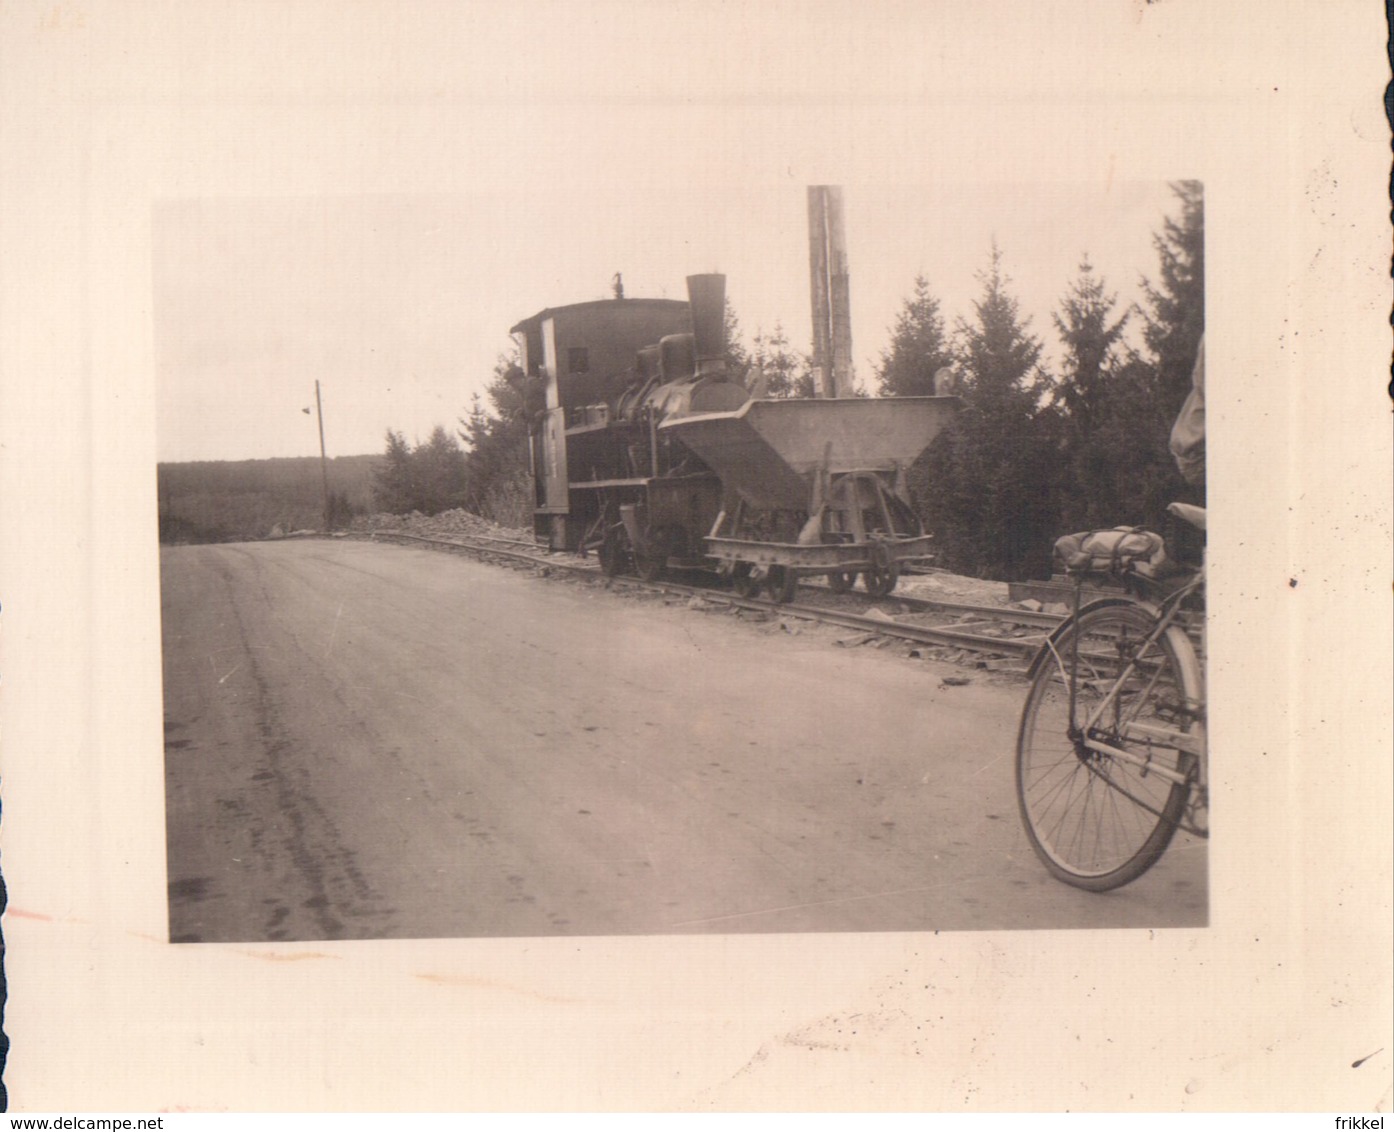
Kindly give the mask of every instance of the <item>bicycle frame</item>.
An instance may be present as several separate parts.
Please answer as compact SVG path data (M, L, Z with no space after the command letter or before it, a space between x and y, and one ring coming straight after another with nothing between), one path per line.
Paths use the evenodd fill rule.
M1074 613L1046 641L1046 649L1054 659L1063 677L1068 670L1070 738L1090 750L1130 764L1177 785L1204 788L1205 766L1205 743L1202 736L1123 718L1116 721L1116 732L1145 742L1148 754L1141 754L1104 742L1093 734L1133 675L1139 671L1137 657L1156 645L1174 626L1185 640L1184 649L1195 651L1176 620L1184 600L1204 586L1203 568L1158 604L1134 595L1118 598L1105 598L1081 606L1082 576L1077 581ZM1072 634L1071 662L1067 665L1056 647L1056 639L1078 621L1080 615L1092 609L1127 603L1147 610L1154 622L1134 656L1127 659L1121 672L1112 679L1108 692L1082 723L1076 722L1078 695L1080 633ZM1195 756L1196 773L1180 773L1154 763L1151 752L1160 746ZM1203 703L1182 702L1181 710L1199 719L1203 711ZM1119 789L1102 770L1090 767L1115 789ZM1189 825L1190 830L1204 837L1204 831ZM1145 695L1138 697L1139 705L1147 700ZM1161 672L1151 678L1154 684Z

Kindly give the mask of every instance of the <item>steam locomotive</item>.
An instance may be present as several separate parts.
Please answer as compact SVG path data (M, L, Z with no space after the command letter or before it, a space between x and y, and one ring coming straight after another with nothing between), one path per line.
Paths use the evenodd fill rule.
M689 301L619 297L542 310L512 327L526 381L538 399L531 426L530 456L535 495L534 528L538 542L554 550L596 551L603 570L611 575L632 570L650 581L671 567L716 569L747 596L765 588L776 600L791 600L800 576L823 574L835 589L848 589L859 574L872 594L890 593L903 563L925 558L932 550L907 492L906 471L956 409L957 398L763 400L726 367L724 334L725 278L720 275L688 276Z

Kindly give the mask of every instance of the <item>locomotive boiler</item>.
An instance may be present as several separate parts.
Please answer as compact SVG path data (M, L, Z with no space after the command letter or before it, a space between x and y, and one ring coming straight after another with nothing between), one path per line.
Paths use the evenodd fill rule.
M650 581L670 567L714 568L748 596L763 588L778 600L788 601L802 575L825 575L835 590L848 589L859 574L872 594L890 593L903 563L928 558L932 549L907 492L906 473L959 404L955 397L765 400L752 397L741 375L727 371L724 336L725 280L719 274L688 277L689 302L621 297L543 310L513 327L525 374L538 400L529 446L535 493L534 529L539 542L555 550L596 551L607 574L634 571Z

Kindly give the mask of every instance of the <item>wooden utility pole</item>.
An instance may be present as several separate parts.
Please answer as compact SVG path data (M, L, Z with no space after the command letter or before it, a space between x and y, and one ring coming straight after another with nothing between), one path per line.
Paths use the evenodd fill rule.
M320 387L318 378L315 383L316 405L319 435L323 492L324 520L326 534L331 530L331 518L330 499L327 472L327 466Z
M827 273L827 228L823 186L810 186L807 191L809 233L813 355L812 362L815 396L822 398L831 396L831 340L830 300Z
M854 384L851 347L850 284L843 219L842 192L840 186L810 186L807 191L809 219L810 268L813 326L813 363L815 390L819 397L852 397Z

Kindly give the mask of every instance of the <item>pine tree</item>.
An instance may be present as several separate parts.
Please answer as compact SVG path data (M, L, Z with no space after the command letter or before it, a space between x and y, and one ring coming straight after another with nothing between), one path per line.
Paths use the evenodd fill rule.
M1203 501L1204 495L1181 480L1168 448L1169 431L1190 388L1196 353L1204 327L1203 197L1198 182L1180 182L1172 186L1180 206L1177 217L1168 217L1153 241L1159 257L1158 282L1143 279L1144 303L1138 310L1143 320L1143 352L1120 348L1123 318L1113 318L1113 295L1084 271L1064 300L1055 321L1067 349L1058 400L1066 417L1067 432L1062 441L1067 485L1062 492L1061 529L1078 530L1122 524L1146 526L1180 540L1171 549L1185 558L1199 553L1189 528L1178 527L1167 515L1166 506L1175 499Z
M1081 261L1077 278L1061 301L1061 310L1052 316L1065 351L1057 393L1075 436L1087 436L1101 415L1118 362L1119 350L1131 311L1113 319L1118 296L1107 293L1104 280L1095 274L1087 255Z
M1099 428L1098 447L1108 454L1109 468L1104 474L1112 480L1113 509L1106 511L1101 507L1074 512L1068 531L1115 525L1139 525L1161 532L1173 531L1165 509L1171 501L1184 497L1186 486L1178 474L1167 445L1173 414L1164 407L1155 368L1133 353L1119 368Z
M529 442L521 391L504 377L515 359L503 354L496 360L493 379L485 389L493 410L488 411L476 393L468 416L460 420L458 434L465 448L465 506L475 513L508 526L522 527L530 523L532 504Z
M960 343L959 352L965 373L964 390L977 400L1012 405L1029 413L1045 383L1045 377L1038 365L1042 348L1039 339L1029 332L1029 319L1021 320L1018 301L1006 290L1011 279L1002 272L1002 253L993 241L988 270L978 276L983 288L983 296L974 303L976 322L959 319L957 326Z
M373 490L375 506L381 511L393 514L403 514L409 512L415 507L418 493L415 481L415 472L410 449L402 433L389 428L386 434L386 449L383 462L375 473Z
M1159 280L1142 280L1146 301L1143 317L1145 321L1144 339L1157 375L1169 426L1189 392L1197 351L1204 329L1205 308L1203 187L1199 181L1177 181L1171 187L1180 204L1180 216L1166 218L1162 231L1154 236L1154 245L1159 257Z
M927 279L922 274L915 277L913 294L906 299L893 328L890 347L882 352L876 375L881 396L929 396L935 394L935 376L943 367L952 365L954 358L947 338L938 300L930 293Z
M1136 360L1135 372L1145 392L1136 397L1130 416L1120 422L1137 454L1135 513L1141 514L1139 521L1175 540L1172 551L1184 559L1198 558L1200 538L1190 527L1172 521L1164 510L1173 499L1204 504L1205 487L1188 485L1179 474L1167 446L1171 429L1189 390L1205 323L1204 222L1203 188L1198 181L1181 181L1170 186L1179 204L1179 215L1167 218L1153 240L1159 259L1159 272L1156 282L1144 278L1144 354Z
M1107 292L1104 280L1095 275L1087 254L1081 261L1078 274L1052 318L1064 348L1061 372L1053 391L1064 422L1060 527L1062 531L1107 526L1130 521L1126 509L1134 449L1120 428L1142 390L1125 387L1120 380L1120 352L1131 311L1114 317L1117 296Z
M776 399L813 396L813 383L810 359L806 354L793 350L781 323L776 321L774 329L768 336L757 330L754 336L750 364L761 369L765 376L765 396Z
M426 514L434 514L461 506L464 501L466 474L465 457L457 440L446 432L443 426L437 425L426 442L418 446L411 455L416 466L420 493L416 508Z
M994 243L988 270L979 276L984 291L975 305L975 320L958 323L964 407L931 446L923 466L929 481L920 494L927 523L940 539L941 562L961 572L1000 579L1017 579L1048 574L1055 521L1055 480L1050 421L1040 410L1040 394L1046 378L1039 366L1041 345L1020 316L1017 300L1009 294L1000 251Z
M750 355L744 344L740 322L728 295L725 300L723 315L723 331L725 346L725 357L727 372L738 379L742 378L751 364Z

